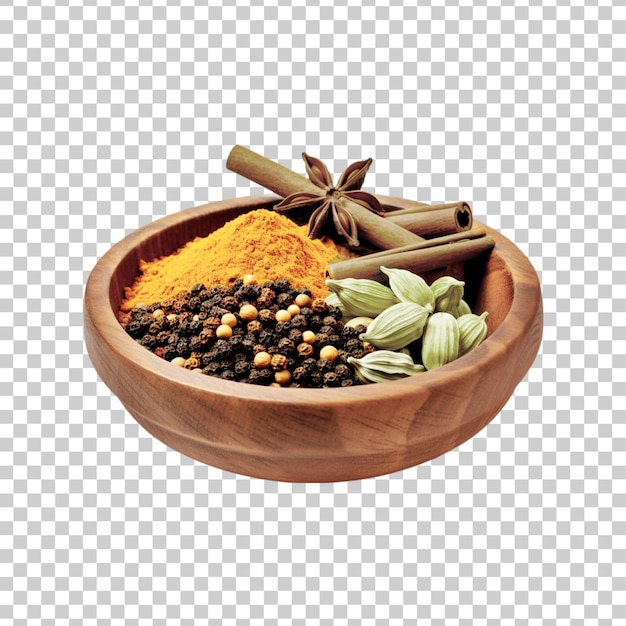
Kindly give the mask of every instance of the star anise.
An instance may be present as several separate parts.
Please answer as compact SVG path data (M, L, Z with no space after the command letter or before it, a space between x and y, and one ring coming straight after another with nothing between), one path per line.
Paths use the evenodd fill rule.
M315 185L321 189L320 193L299 192L289 195L273 208L280 212L296 211L309 208L312 212L308 221L310 238L317 238L322 236L328 226L332 225L337 233L351 246L359 246L357 222L347 208L339 201L343 198L348 199L378 214L382 214L384 210L377 198L372 194L360 190L368 170L372 162L371 158L353 163L344 171L335 186L327 168L321 160L303 153L303 158L309 179Z

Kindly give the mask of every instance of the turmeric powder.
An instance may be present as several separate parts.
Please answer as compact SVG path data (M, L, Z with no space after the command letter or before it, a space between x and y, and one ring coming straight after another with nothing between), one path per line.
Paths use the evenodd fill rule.
M313 297L325 297L328 293L325 283L327 265L338 253L333 241L327 240L311 239L307 236L308 226L299 226L287 217L266 209L258 209L244 214L230 221L206 237L197 237L172 254L148 262L141 260L139 269L141 273L132 286L125 289L125 297L120 310L128 312L141 302L148 304L163 301L199 283L206 285L227 285L247 275L252 275L258 283L286 278L295 288L309 288Z

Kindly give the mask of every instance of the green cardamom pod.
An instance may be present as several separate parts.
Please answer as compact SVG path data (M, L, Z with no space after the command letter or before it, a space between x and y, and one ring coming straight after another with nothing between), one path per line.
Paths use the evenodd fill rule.
M357 316L350 319L344 323L344 326L350 328L355 328L358 326L364 326L366 329L373 322L373 318L365 316Z
M375 317L391 306L398 303L398 299L389 288L376 281L368 279L361 279L347 278L339 280L326 280L326 285L330 291L336 294L343 306L342 312L345 308L345 314L352 316L360 316Z
M445 312L448 312L458 319L463 315L470 314L472 313L471 309L465 300L461 299L456 307L454 307Z
M477 347L484 339L487 333L487 329L486 318L489 312L483 312L480 316L473 314L466 314L461 316L457 319L457 323L459 330L459 356L467 353Z
M459 349L459 328L456 320L451 314L444 312L436 312L430 316L424 330L422 342L422 362L427 370L435 369L444 365L454 360L458 357Z
M401 302L390 307L375 317L368 327L366 333L360 335L360 339L369 343L379 349L397 350L408 345L422 336L424 326L431 312L430 308L423 307L418 304L410 302Z
M364 383L374 383L391 381L417 374L424 371L425 367L414 363L410 355L404 353L385 350L379 350L367 354L361 358L348 357L348 361L354 369L360 381Z
M434 312L450 312L457 308L464 294L464 287L465 283L450 276L443 276L433 282L430 287L433 293L435 301Z
M434 309L435 299L433 292L424 279L420 276L408 270L397 268L388 268L381 266L380 269L388 278L390 288L399 300L403 302L411 302Z

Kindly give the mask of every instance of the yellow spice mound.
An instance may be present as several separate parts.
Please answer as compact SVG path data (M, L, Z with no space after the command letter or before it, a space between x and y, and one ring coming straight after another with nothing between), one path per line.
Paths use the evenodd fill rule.
M194 239L171 255L148 262L141 260L139 269L141 273L132 287L127 287L121 309L127 312L141 302L148 304L164 301L200 282L208 287L212 285L226 285L251 273L257 283L282 279L288 279L295 288L309 288L314 297L324 297L328 293L325 283L325 274L328 263L338 252L331 240L310 239L307 235L308 226L298 226L288 218L272 211L260 209L239 216L208 236Z

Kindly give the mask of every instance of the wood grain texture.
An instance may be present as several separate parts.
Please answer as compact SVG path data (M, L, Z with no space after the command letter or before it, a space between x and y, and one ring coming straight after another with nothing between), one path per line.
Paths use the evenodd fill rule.
M276 197L263 196L221 201L168 216L142 228L111 248L94 267L86 286L84 304L84 333L90 360L104 382L145 429L167 445L198 461L240 474L274 480L301 482L323 482L359 479L394 472L422 463L453 449L480 431L497 415L533 363L541 341L543 325L541 291L536 273L520 249L497 232L484 227L497 243L487 260L466 263L463 270L468 296L475 311L488 310L489 336L477 349L445 367L396 382L339 389L291 389L269 388L221 380L175 367L132 341L118 323L117 314L125 286L133 284L140 260L169 254L197 235L203 236L245 211L273 206Z

